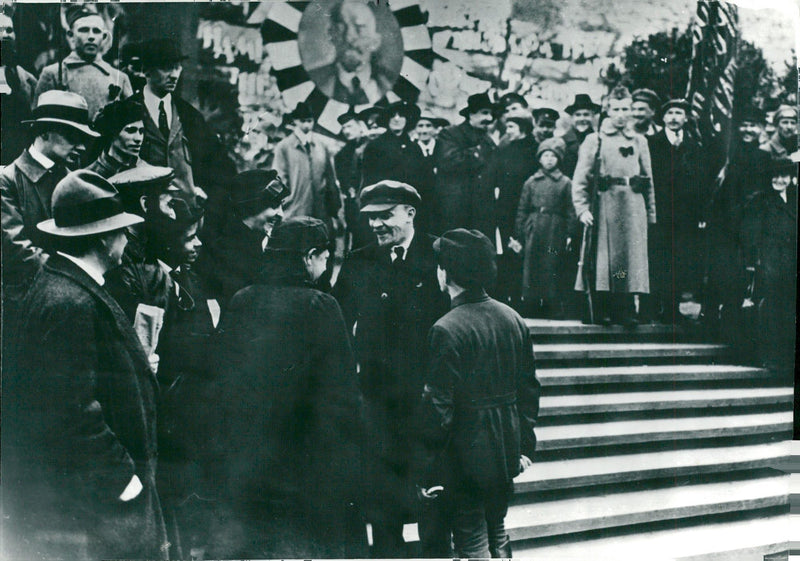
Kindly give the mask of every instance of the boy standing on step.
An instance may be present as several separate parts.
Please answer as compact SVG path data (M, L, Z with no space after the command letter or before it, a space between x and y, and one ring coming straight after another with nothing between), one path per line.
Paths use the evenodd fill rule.
M496 276L495 249L490 240L477 230L456 229L446 233L434 243L439 287L451 298L451 310L435 323L429 334L431 364L423 396L422 433L434 457L419 482L425 486L418 493L425 502L439 501L440 523L447 524L452 532L456 556L466 558L512 557L504 522L513 488L513 478L530 465L536 442L534 427L538 413L540 386L536 378L533 352L529 332L522 318L511 308L490 298L483 288L492 285ZM420 519L420 538L425 548L428 535L443 535L427 527L431 520Z

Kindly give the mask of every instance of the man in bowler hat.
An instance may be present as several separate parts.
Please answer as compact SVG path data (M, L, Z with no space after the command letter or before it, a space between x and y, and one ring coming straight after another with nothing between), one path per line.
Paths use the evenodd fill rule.
M513 487L513 478L530 465L536 442L534 428L538 413L540 386L536 379L533 349L528 328L521 317L509 307L490 298L484 288L493 284L496 273L494 246L488 238L477 230L456 229L446 233L434 243L439 288L450 296L450 311L435 323L429 334L430 366L426 374L422 414L425 439L435 459L421 475L421 493L426 501L443 501L451 524L456 556L463 558L511 557L509 538L503 525ZM445 488L439 497L434 497L428 490L436 484Z
M466 119L462 123L444 128L438 136L434 154L437 171L434 202L434 208L437 216L433 224L432 232L437 233L458 227L472 226L473 222L471 212L473 196L481 182L495 145L489 134L489 129L494 120L495 106L485 92L469 96L467 106L459 112Z
M412 457L418 449L414 426L427 361L426 340L428 330L446 310L446 301L437 288L432 244L435 239L415 229L416 210L422 203L418 192L410 185L391 180L383 180L362 190L360 201L362 215L366 217L375 237L375 242L351 253L345 261L333 291L342 308L349 333L353 334L361 387L365 402L367 433L365 448L367 520L373 525L373 554L379 557L409 557L403 538L403 524L411 520L418 506L411 477ZM447 556L437 551L435 557Z
M562 172L571 179L577 164L579 148L586 136L594 131L595 120L601 109L600 105L594 103L588 94L583 93L576 95L573 103L566 107L564 111L571 117L572 123L570 127L564 134L562 138L566 146L564 159L562 165Z
M200 187L209 198L209 210L213 211L224 205L229 181L236 174L236 168L216 134L211 129L200 112L176 93L183 67L182 61L186 58L170 39L158 39L142 44L140 52L142 66L147 81L142 91L134 97L145 106L146 114L144 119L145 133L139 157L153 165L174 168L177 181L188 196L196 195L195 187Z
M67 174L53 192L53 217L36 225L41 231L55 237L55 251L26 293L12 347L12 360L3 364L3 440L4 516L16 543L5 543L5 559L58 558L81 559L116 558L145 558L166 559L166 535L156 484L156 382L154 368L128 318L104 288L106 272L120 264L126 243L125 228L143 219L125 212L116 190L102 176L83 170Z

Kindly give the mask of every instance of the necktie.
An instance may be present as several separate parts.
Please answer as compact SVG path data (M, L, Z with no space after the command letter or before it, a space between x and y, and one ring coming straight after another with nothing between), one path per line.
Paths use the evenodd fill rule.
M400 246L395 246L392 251L395 257L394 262L395 263L402 262L404 259L405 250L404 247Z
M352 78L352 88L350 96L350 105L361 105L369 103L366 93L362 87L360 79L357 76Z
M159 130L163 136L167 139L169 138L169 126L165 109L164 102L162 99L159 104L159 109L158 126Z

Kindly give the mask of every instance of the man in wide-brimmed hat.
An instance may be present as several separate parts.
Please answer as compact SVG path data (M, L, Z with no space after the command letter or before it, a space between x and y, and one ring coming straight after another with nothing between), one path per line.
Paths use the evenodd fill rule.
M145 107L145 136L140 152L140 158L153 165L174 168L177 182L188 196L196 194L195 186L201 188L209 199L209 209L215 209L225 203L229 181L236 173L235 166L218 138L199 111L176 93L183 67L182 61L187 58L172 41L165 38L143 43L140 48L141 63L147 82L142 91L135 96Z
M685 99L675 98L663 103L660 114L665 127L655 135L648 137L656 202L658 206L658 221L648 232L650 286L650 295L640 297L640 314L644 319L672 323L680 319L678 309L683 292L689 292L698 297L702 278L701 230L702 212L712 185L699 145L688 131L689 104Z
M391 180L383 180L362 190L360 198L361 210L373 232L373 243L351 253L344 262L333 292L342 307L349 333L354 333L354 342L366 408L368 430L365 461L367 466L367 518L373 529L373 554L377 557L409 557L403 539L403 525L417 510L409 469L418 443L410 428L413 424L427 366L426 339L428 330L446 310L446 301L437 289L431 237L416 229L417 210L424 203L414 186ZM446 552L423 552L424 557L447 557Z
M467 104L459 113L466 118L463 123L444 128L438 136L435 152L435 162L437 170L434 205L436 216L432 230L435 233L458 227L473 226L473 219L471 213L472 204L471 197L483 179L482 177L495 146L489 135L489 128L494 120L495 106L486 92L469 96Z
M450 524L446 537L448 546L451 529L456 557L467 558L511 557L511 547L503 524L513 489L513 478L531 464L536 442L534 428L538 414L540 386L536 379L533 351L525 321L512 309L490 298L484 288L493 284L496 273L494 244L478 230L455 229L446 233L434 243L439 288L450 296L450 311L435 323L428 338L431 361L422 398L421 422L433 461L417 480L423 500L444 502ZM425 490L436 485L444 487L439 496Z
M211 292L224 310L231 297L239 290L253 283L263 267L264 255L272 230L282 219L284 215L282 204L289 195L289 190L280 178L276 170L250 170L237 174L231 185L226 215L218 231L211 232L203 239L206 249L198 263L197 269Z
M287 218L295 216L311 216L323 220L333 232L342 205L333 165L333 157L326 144L314 135L313 130L317 118L307 102L300 102L287 116L287 120L291 122L292 133L278 143L275 148L273 166L291 193L284 204L284 213Z
M90 118L94 118L97 112L108 103L131 96L133 92L128 76L103 60L102 53L110 37L105 21L97 12L84 5L77 5L67 9L66 16L68 27L67 35L73 45L73 51L62 60L45 67L42 71L35 92L35 99L48 90L65 90L77 93L85 98L88 106Z
M14 481L3 493L4 515L16 543L5 546L21 548L8 558L166 558L166 533L156 488L156 360L146 354L130 321L104 287L106 272L120 264L126 241L125 228L143 220L125 212L117 191L103 177L85 170L73 172L60 181L53 194L53 218L39 223L36 227L55 238L53 244L56 251L36 277L22 302L19 325L15 328L10 361L4 360L3 455L4 481Z
M316 283L326 268L329 240L325 223L309 216L286 219L274 229L267 249L264 270L253 285L235 295L221 321L212 356L219 376L213 383L212 402L200 405L213 416L211 441L217 444L212 451L225 461L214 482L219 491L220 502L231 514L212 534L212 554L219 558L342 558L367 556L366 532L361 524L361 549L348 550L348 502L355 500L363 480L359 458L362 411L361 397L349 337L339 305L333 297L316 289ZM265 427L257 432L248 429L254 426Z
M21 298L34 275L47 259L47 237L35 227L38 222L52 217L51 198L55 186L68 172L67 166L79 159L89 141L100 136L89 127L89 111L85 100L76 93L53 90L41 95L30 122L33 143L11 164L0 173L0 193L2 197L2 234L3 238L2 269L5 304Z
M566 146L564 158L561 171L571 179L577 162L579 148L586 136L594 131L595 123L601 109L600 105L594 103L587 93L576 94L573 102L563 110L570 116L572 121L571 125L562 137Z

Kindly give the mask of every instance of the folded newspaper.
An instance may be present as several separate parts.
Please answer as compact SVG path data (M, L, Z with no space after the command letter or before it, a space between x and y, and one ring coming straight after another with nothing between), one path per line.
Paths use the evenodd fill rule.
M158 344L158 340L163 323L165 310L159 307L143 304L137 306L134 322L134 329L138 336L147 356L154 354Z

